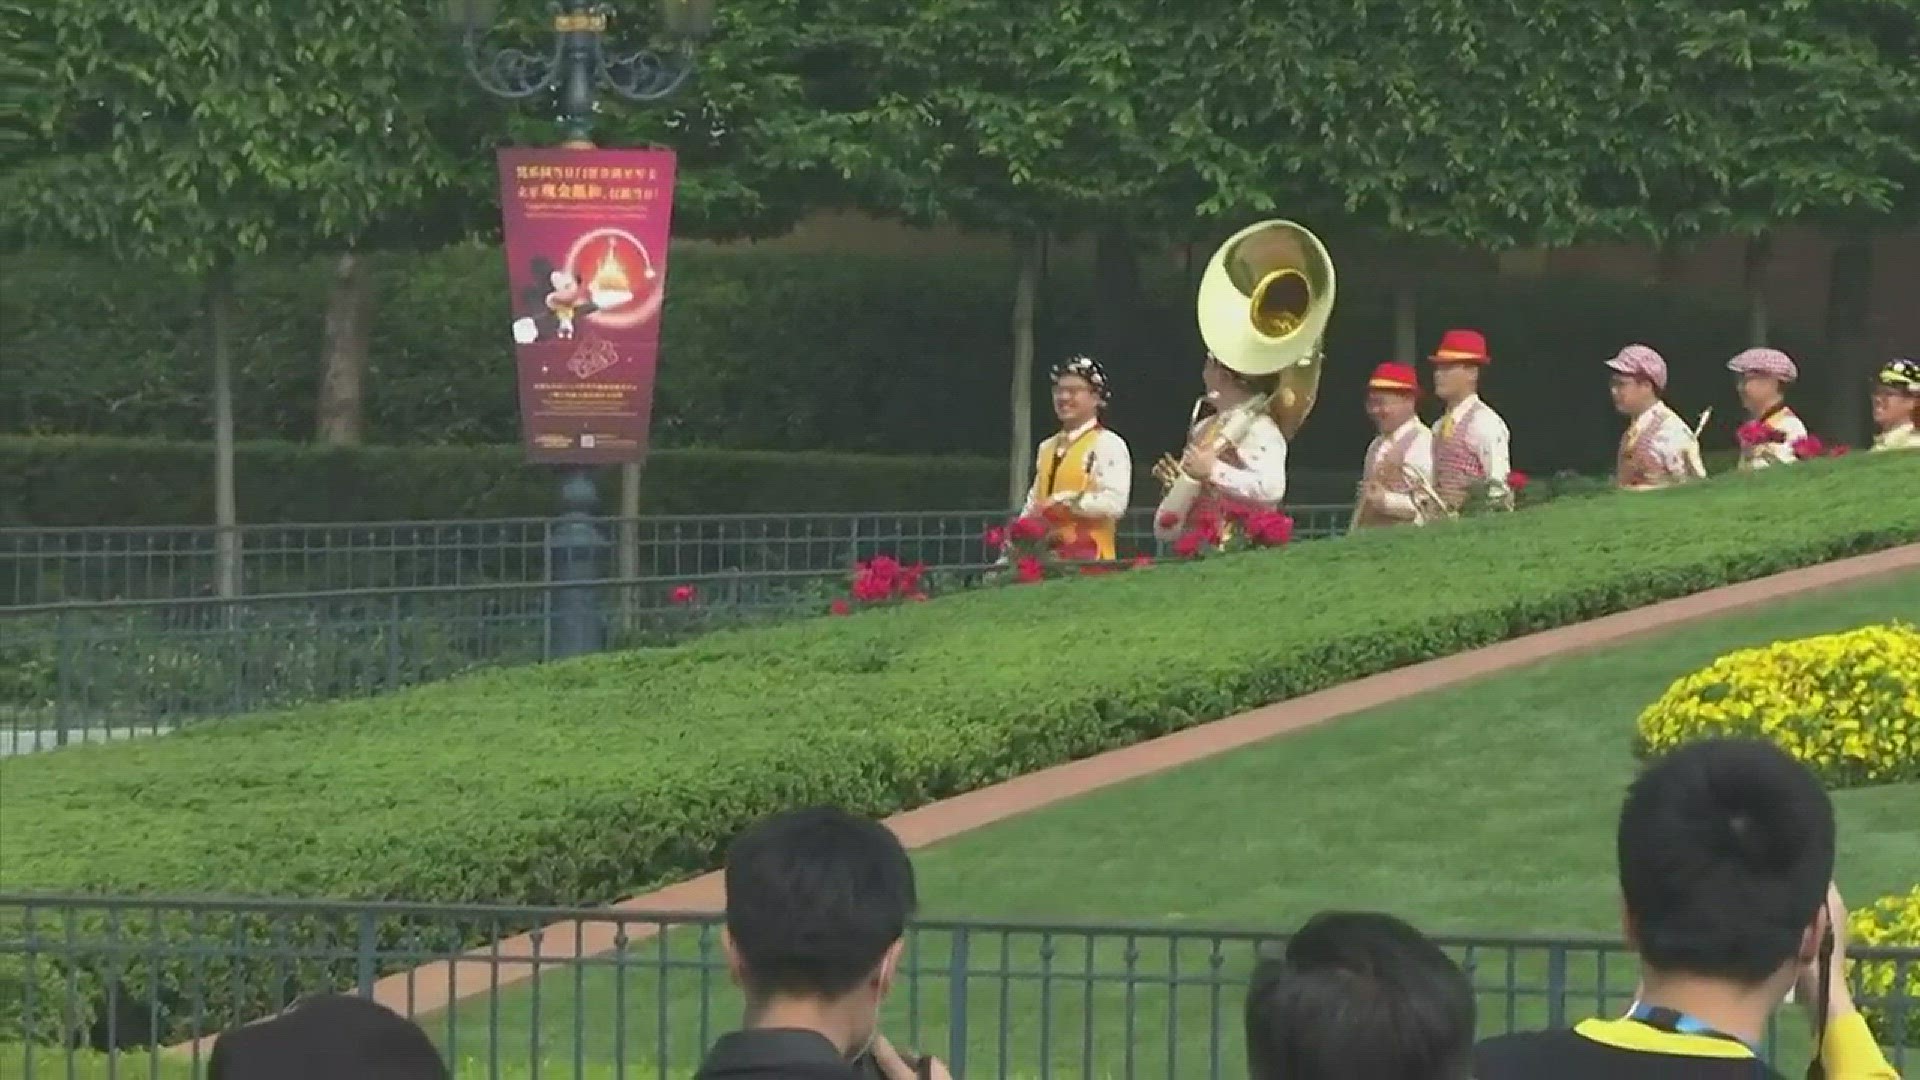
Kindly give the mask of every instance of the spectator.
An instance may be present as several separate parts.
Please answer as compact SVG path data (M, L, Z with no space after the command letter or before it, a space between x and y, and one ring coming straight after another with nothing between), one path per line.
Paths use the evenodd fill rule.
M1402 921L1383 914L1326 913L1312 918L1289 942L1283 957L1262 960L1252 976L1245 1017L1250 1075L1257 1080L1467 1080L1475 1028L1475 1002L1468 978L1440 948Z
M877 1034L879 1011L895 977L903 948L903 934L917 903L912 865L898 839L883 825L831 809L808 809L775 816L744 833L729 849L725 871L726 927L723 942L731 974L747 996L743 1030L720 1038L697 1074L698 1080L772 1080L783 1077L835 1080L863 1077L906 1080L919 1076L948 1080L945 1068L931 1059L910 1064Z
M1642 961L1640 997L1624 1019L1585 1021L1572 1030L1507 1036L1482 1043L1476 1057L1477 1080L1614 1080L1713 1080L1718 1077L1780 1080L1780 1074L1761 1063L1759 1049L1771 1015L1791 990L1809 1010L1827 1080L1897 1080L1853 1005L1845 980L1845 915L1832 884L1836 832L1832 803L1812 773L1770 743L1745 739L1704 741L1674 751L1648 768L1628 790L1617 827L1617 856L1626 936ZM1829 930L1835 932L1830 952L1821 945Z
M450 1074L434 1045L417 1025L375 1002L344 995L329 995L301 1001L275 1018L226 1032L217 1038L208 1063L208 1080L449 1080Z

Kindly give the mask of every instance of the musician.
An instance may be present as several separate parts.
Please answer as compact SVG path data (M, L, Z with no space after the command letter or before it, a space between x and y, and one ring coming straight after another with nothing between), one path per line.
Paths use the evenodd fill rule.
M1477 487L1484 485L1489 496L1499 504L1511 509L1513 496L1507 481L1511 471L1510 432L1506 422L1479 397L1480 378L1490 359L1483 333L1469 329L1447 330L1430 360L1434 368L1435 392L1447 408L1434 430L1435 488L1448 509L1459 512Z
M1269 397L1279 388L1279 375L1249 376L1236 372L1209 352L1203 371L1206 401L1217 411L1194 426L1179 465L1181 473L1200 484L1198 497L1183 498L1183 486L1170 489L1155 515L1155 537L1172 541L1185 533L1191 520L1203 512L1224 513L1235 507L1251 511L1276 509L1285 494L1287 444L1268 410ZM1216 445L1218 432L1240 429L1245 429L1231 445Z
M1766 437L1754 439L1743 438L1739 466L1744 472L1798 461L1795 444L1809 435L1809 429L1785 402L1785 391L1797 378L1797 366L1786 353L1766 348L1753 348L1736 355L1726 366L1736 375L1737 392L1750 420Z
M1069 552L1091 544L1098 559L1111 561L1116 555L1116 523L1127 512L1132 480L1130 450L1122 438L1101 424L1100 415L1110 400L1109 378L1101 365L1089 356L1074 356L1051 368L1052 402L1061 430L1041 443L1036 454L1035 473L1021 516L1040 515L1053 526L1052 540Z
M1615 408L1630 421L1617 450L1616 485L1626 491L1654 490L1704 478L1705 471L1692 430L1661 398L1668 383L1668 366L1659 352L1643 344L1630 344L1605 364L1611 370L1610 391Z
M1366 411L1379 433L1366 452L1359 503L1351 528L1356 529L1381 527L1407 523L1425 525L1433 508L1421 506L1433 488L1433 434L1418 418L1416 408L1420 390L1416 372L1409 364L1383 363L1375 369L1368 383Z
M1920 362L1912 359L1896 359L1884 367L1878 374L1872 397L1872 416L1879 430L1873 445L1874 451L1906 449L1920 450L1920 431L1915 430L1920 423Z

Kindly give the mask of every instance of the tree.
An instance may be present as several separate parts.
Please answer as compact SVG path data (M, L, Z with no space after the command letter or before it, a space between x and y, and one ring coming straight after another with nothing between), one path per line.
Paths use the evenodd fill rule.
M230 597L240 590L240 559L232 461L233 281L255 257L344 246L448 185L450 175L430 129L430 115L409 109L409 88L444 71L441 49L404 7L368 0L315 0L295 5L229 0L182 4L166 0L79 0L31 9L21 38L52 61L28 107L33 150L0 171L0 199L10 210L5 226L12 238L81 245L122 261L172 266L203 275L213 368L218 592Z

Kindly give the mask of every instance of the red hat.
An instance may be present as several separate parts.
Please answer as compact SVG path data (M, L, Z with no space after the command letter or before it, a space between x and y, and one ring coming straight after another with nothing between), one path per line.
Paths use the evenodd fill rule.
M1445 332L1438 347L1430 360L1436 363L1470 363L1483 365L1491 362L1484 335L1480 331L1463 329L1452 329Z
M1370 389L1388 390L1418 393L1420 389L1417 374L1412 366L1393 362L1381 363L1375 368L1368 383Z

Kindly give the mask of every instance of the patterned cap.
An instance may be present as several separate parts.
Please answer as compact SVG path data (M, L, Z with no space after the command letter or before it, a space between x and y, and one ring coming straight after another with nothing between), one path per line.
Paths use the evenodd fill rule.
M1880 370L1877 379L1877 385L1891 388L1911 394L1920 394L1920 360L1908 359L1894 359Z
M1606 362L1606 366L1619 373L1646 379L1658 389L1664 391L1668 380L1668 369L1666 361L1655 349L1642 344L1630 344L1620 350L1616 356Z
M1797 366L1788 355L1775 349L1753 348L1738 354L1727 365L1729 370L1740 374L1769 377L1785 382L1796 381L1798 376Z
M1086 380L1103 403L1110 400L1111 394L1108 377L1101 364L1090 356L1076 355L1055 364L1050 371L1050 381L1056 381L1065 376L1077 376Z

